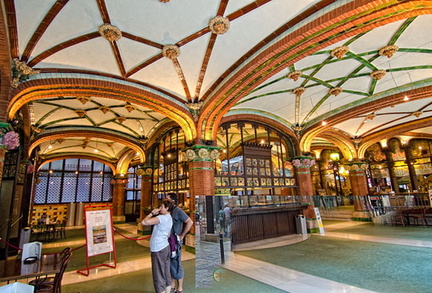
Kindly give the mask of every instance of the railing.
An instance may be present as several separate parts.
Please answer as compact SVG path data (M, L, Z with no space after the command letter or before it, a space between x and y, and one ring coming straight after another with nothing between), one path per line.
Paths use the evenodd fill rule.
M418 208L422 209L431 208L431 199L428 193L405 193L397 194L391 193L389 194L383 194L360 196L352 195L348 196L318 195L313 196L314 206L326 210L337 209L342 206L351 205L356 201L365 207L365 209L371 211L373 217L385 214L390 211L395 211Z

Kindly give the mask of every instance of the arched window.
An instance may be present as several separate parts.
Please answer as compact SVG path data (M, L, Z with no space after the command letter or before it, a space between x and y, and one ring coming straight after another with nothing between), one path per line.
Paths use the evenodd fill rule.
M35 198L34 201L35 204L50 204L79 202L106 202L112 200L112 188L110 182L113 176L112 171L110 167L100 162L84 159L69 159L53 161L45 164L42 166L36 176Z

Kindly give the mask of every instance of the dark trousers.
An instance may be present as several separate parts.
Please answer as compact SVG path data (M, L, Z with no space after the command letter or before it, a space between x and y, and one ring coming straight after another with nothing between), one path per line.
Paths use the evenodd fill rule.
M162 250L157 252L151 252L152 271L154 287L157 293L164 292L167 286L171 286L170 262L170 247L169 245Z

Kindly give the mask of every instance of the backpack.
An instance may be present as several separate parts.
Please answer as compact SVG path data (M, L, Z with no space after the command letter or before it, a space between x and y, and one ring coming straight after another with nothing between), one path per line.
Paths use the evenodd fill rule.
M175 258L177 254L177 250L179 247L179 237L175 233L171 233L171 234L168 239L169 244L170 246L171 254L171 258Z

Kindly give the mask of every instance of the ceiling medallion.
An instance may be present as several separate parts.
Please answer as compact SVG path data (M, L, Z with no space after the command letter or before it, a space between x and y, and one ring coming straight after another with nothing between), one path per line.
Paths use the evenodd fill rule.
M174 60L180 55L180 50L178 46L174 45L165 45L162 50L162 52L163 56L169 59Z
M384 47L379 50L379 55L381 56L385 56L389 58L391 58L392 57L394 53L398 51L399 47L395 45L389 45Z
M333 57L337 57L338 59L342 59L347 52L349 51L349 47L347 46L341 46L332 50L330 54Z
M121 125L126 119L127 118L120 116L115 118L117 122L119 122Z
M375 80L379 80L386 75L386 70L376 70L370 73L371 78L373 78Z
M128 104L126 105L125 106L125 107L128 111L129 113L133 111L134 110L136 110L136 106Z
M98 109L100 110L105 114L110 111L110 108L106 106L100 106Z
M329 89L328 93L335 96L339 95L343 90L343 89L339 87L336 87Z
M373 120L377 115L374 113L370 114L365 117L370 120Z
M421 111L415 111L417 112L413 112L412 115L418 118L424 113Z
M298 70L290 72L287 76L287 78L291 79L295 81L297 81L302 74L302 72Z
M110 24L104 24L99 27L99 32L103 38L104 37L107 40L111 42L119 40L122 36L122 34L120 30L117 27Z
M229 30L230 24L229 19L225 17L221 16L216 16L209 21L209 28L212 33L217 34L224 34Z
M77 109L76 111L75 109L75 113L81 118L85 117L86 116L86 112L85 110L81 110Z
M88 96L77 96L76 99L80 101L82 104L85 104L91 100L92 99Z
M306 89L303 87L298 87L292 90L292 92L298 97L299 97L304 93Z

